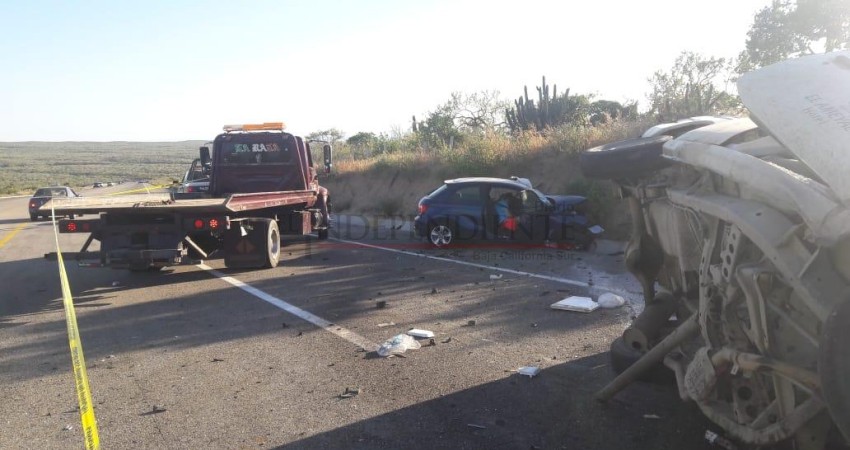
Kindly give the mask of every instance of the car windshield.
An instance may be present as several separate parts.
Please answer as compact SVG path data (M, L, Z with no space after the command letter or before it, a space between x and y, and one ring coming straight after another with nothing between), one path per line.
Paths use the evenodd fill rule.
M67 196L67 191L63 188L42 188L37 190L33 196L38 197L63 197Z

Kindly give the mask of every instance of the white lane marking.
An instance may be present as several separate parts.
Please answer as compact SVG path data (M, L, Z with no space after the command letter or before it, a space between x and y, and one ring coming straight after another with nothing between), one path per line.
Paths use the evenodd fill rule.
M533 277L586 288L591 286L587 283L569 279L527 272L475 263L464 261L455 260L447 258L418 253L414 253L380 246L353 241L336 238L330 238L337 241L361 246L371 248L412 256L453 263L468 266L518 275Z
M284 301L237 279L226 275L204 264L198 264L197 267L250 294L302 319L328 331L362 348L367 351L377 351L378 345L355 333Z
M348 240L336 238L329 238L332 240L369 248L377 249L400 254L446 262L489 270L517 275L535 278L586 288L595 292L602 291L616 293L623 296L632 296L629 292L621 289L596 285L592 286L588 283L576 280L548 275L534 273L470 262L451 259L442 257L416 253Z

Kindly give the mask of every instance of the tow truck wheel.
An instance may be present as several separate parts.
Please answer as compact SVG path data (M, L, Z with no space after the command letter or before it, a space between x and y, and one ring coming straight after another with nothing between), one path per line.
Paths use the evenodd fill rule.
M329 236L329 231L326 227L325 229L320 229L317 231L318 239L321 240L327 240Z
M279 262L281 249L281 244L279 228L277 222L270 219L263 222L265 226L266 244L265 252L266 254L266 258L264 267L269 268L273 268L277 266Z

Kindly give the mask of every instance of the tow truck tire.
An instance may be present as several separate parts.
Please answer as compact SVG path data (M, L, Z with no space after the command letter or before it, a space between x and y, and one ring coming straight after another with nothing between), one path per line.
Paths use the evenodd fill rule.
M280 258L281 250L281 242L279 228L277 222L271 219L267 219L258 223L255 229L255 232L261 232L266 236L264 249L266 256L264 267L267 268L272 268L277 267Z
M672 137L663 135L652 137L629 139L592 148L580 154L580 167L583 174L588 178L605 179L624 179L638 177L667 166L669 162L662 157L662 148Z
M329 231L326 227L325 229L321 229L317 230L317 235L319 240L327 240L329 236Z

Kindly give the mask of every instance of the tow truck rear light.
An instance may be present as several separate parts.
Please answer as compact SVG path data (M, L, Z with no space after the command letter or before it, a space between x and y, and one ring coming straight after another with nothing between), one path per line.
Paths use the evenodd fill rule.
M260 124L238 124L226 125L222 128L225 132L248 131L255 131L268 130L283 131L285 128L285 124L282 122L268 122Z
M66 231L72 233L77 231L78 227L77 228L77 223L72 221L68 221L70 222L66 223Z
M227 225L227 217L213 217L211 218L202 218L190 219L188 227L195 230L219 230L225 228Z
M58 222L59 233L76 233L80 232L89 233L94 231L98 228L99 219L84 220L76 219L60 219Z

